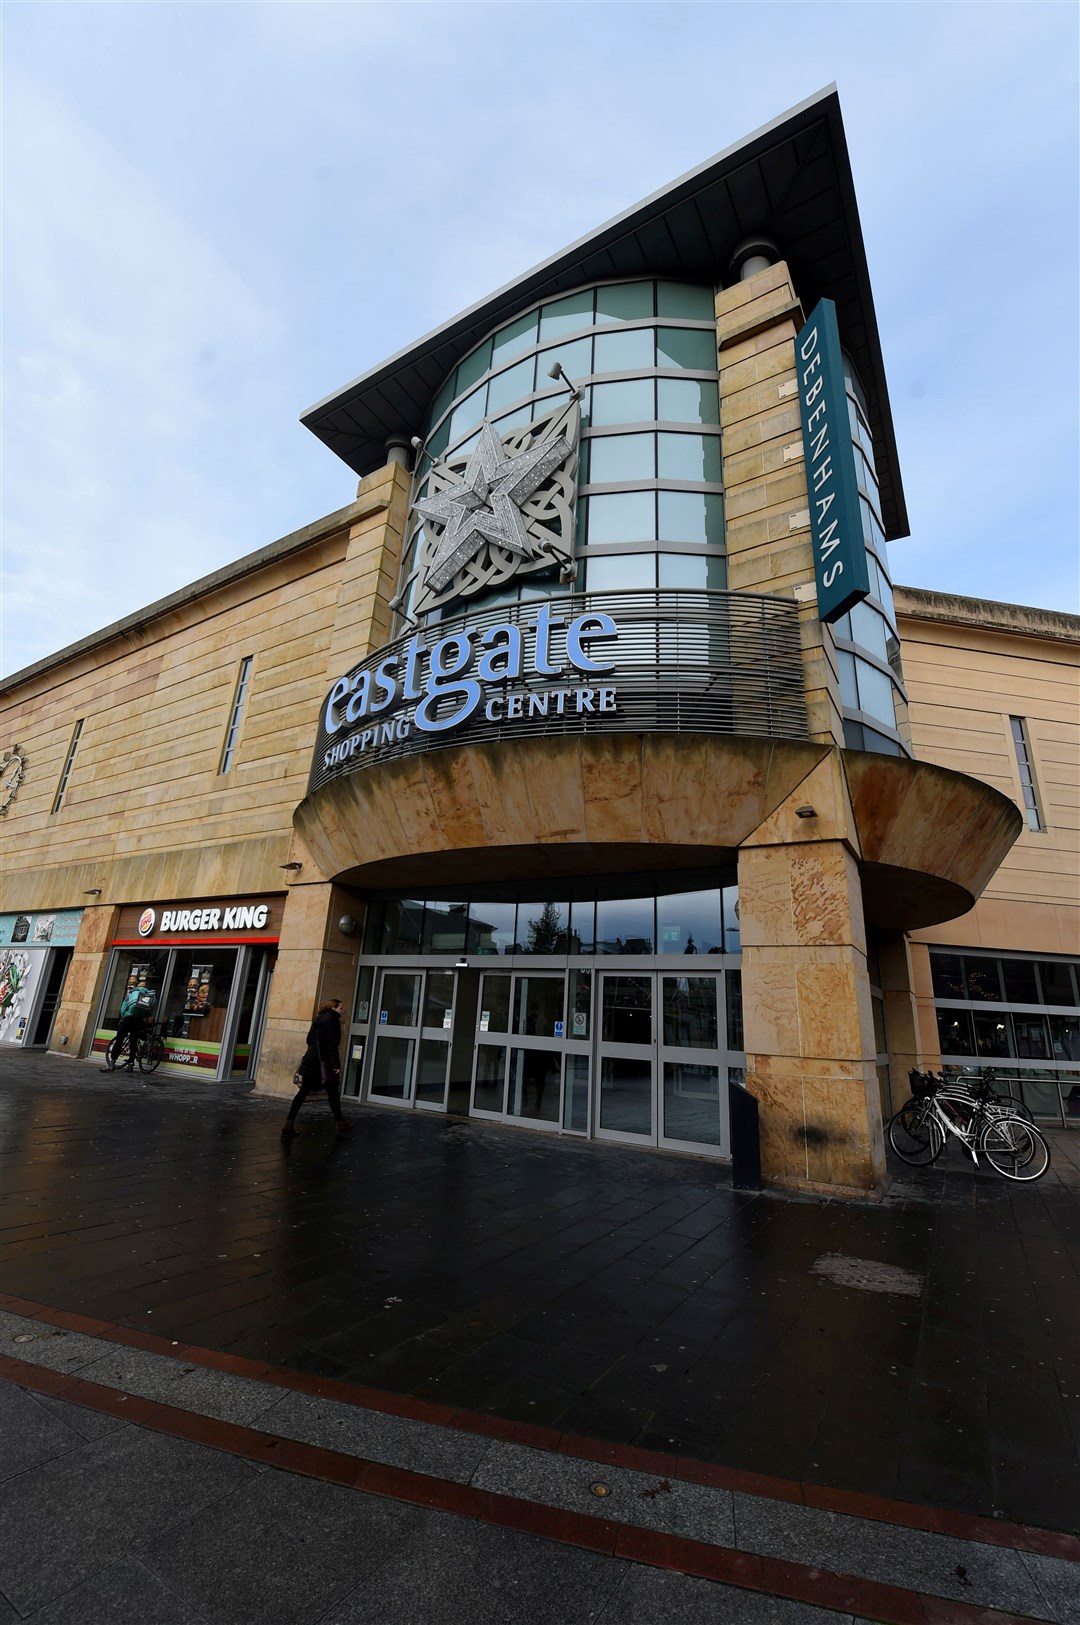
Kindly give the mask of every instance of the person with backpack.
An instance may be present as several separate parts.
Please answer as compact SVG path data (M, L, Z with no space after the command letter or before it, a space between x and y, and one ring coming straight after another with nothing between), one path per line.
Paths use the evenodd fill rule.
M126 1042L130 1051L125 1070L130 1072L134 1070L137 1040L144 1034L147 1021L152 1018L157 1004L157 992L148 986L146 974L141 972L137 983L128 990L121 1004L118 1028L108 1052L111 1065L116 1068Z
M297 1085L297 1093L281 1131L283 1137L289 1138L299 1132L295 1120L304 1101L310 1094L325 1090L339 1133L349 1132L353 1126L342 1114L340 1100L340 1049L342 1034L341 1018L342 1000L334 999L321 1006L307 1033L307 1047L294 1078Z

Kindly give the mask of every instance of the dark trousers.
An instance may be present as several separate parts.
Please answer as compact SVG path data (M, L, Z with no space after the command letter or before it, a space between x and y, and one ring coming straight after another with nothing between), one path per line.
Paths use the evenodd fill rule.
M120 1019L116 1034L109 1051L112 1057L114 1065L118 1063L126 1041L129 1047L129 1062L134 1065L136 1042L145 1030L144 1018L140 1016L128 1016Z
M335 1074L324 1084L319 1081L312 1082L304 1081L298 1090L290 1108L287 1121L294 1121L302 1105L309 1095L325 1091L331 1111L335 1119L340 1122L344 1120L340 1102L340 1074Z

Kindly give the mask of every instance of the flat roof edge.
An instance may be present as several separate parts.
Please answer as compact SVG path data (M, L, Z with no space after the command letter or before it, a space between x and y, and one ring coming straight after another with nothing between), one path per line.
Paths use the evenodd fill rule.
M948 622L989 630L1080 643L1080 615L994 600L984 600L961 595L899 585L894 585L895 605L898 615L917 620Z

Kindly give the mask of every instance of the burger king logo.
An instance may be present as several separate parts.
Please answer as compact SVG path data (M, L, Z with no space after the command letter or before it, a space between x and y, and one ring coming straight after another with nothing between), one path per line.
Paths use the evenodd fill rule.
M153 908L148 907L144 910L139 919L137 928L139 936L145 938L153 932L156 921L156 915Z

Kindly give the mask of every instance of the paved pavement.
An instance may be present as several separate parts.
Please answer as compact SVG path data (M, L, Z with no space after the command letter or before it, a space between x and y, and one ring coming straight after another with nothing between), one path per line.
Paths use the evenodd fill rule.
M0 1620L189 1620L536 1619L670 1620L977 1619L979 1609L1050 1620L1080 1619L1071 1546L1050 1533L1079 1525L1080 1135L1056 1134L1052 1174L1034 1187L1015 1186L961 1164L899 1178L880 1205L733 1193L721 1168L693 1158L644 1155L445 1119L353 1108L355 1133L340 1139L314 1105L295 1144L279 1139L280 1106L231 1089L107 1078L85 1064L18 1053L4 1062L3 1402L15 1466L5 1465ZM167 1505L143 1486L176 1479ZM109 1541L88 1511L100 1501ZM222 1592L215 1573L237 1569Z

